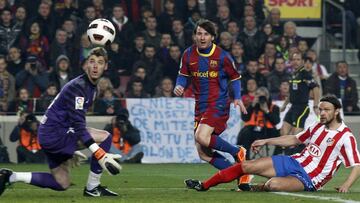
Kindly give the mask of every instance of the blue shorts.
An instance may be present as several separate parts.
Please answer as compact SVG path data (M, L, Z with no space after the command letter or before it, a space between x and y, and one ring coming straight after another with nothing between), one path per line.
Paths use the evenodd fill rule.
M77 144L78 140L77 136L68 128L51 127L44 125L40 125L38 133L39 139L40 144L47 157L49 168L52 169L57 167L69 159L73 157L73 155L77 148Z
M314 191L316 190L312 183L311 179L310 178L303 168L296 160L289 156L279 155L275 155L277 156L272 156L273 166L275 170L276 173L276 177L282 177L291 176L295 177L301 181L303 183L305 192L306 191Z

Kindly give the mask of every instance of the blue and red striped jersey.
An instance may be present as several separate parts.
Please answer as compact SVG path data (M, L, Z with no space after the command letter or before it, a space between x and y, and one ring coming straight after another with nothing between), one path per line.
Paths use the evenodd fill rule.
M228 86L229 80L232 81L239 80L241 76L239 74L236 70L233 60L229 53L214 44L208 54L204 54L200 53L195 44L185 50L182 57L180 66L179 75L190 77L196 103L196 113L202 113L209 109L218 111L230 104Z

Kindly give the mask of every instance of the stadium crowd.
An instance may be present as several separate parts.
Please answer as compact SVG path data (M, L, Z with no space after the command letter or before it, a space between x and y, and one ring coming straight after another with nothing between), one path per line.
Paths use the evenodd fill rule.
M328 73L328 69L319 63L316 51L312 50L307 40L297 34L296 24L292 21L282 22L280 9L274 8L267 11L262 0L222 0L206 1L188 0L184 1L172 0L163 0L161 12L153 6L150 1L144 0L123 1L109 0L0 0L0 112L5 115L23 112L40 113L44 112L61 88L70 80L83 73L82 66L92 46L88 39L86 32L89 23L96 18L108 18L116 27L116 40L107 48L109 56L109 68L98 85L98 94L92 111L94 115L116 115L123 107L122 98L174 97L173 88L178 71L182 52L193 43L192 35L195 24L201 18L206 18L215 22L218 34L215 42L232 55L238 72L242 75L242 96L245 104L250 104L258 87L267 87L271 100L284 100L289 95L289 80L294 69L291 65L289 57L293 52L300 52L304 55L305 67L319 84L321 94L331 93L342 99L345 112L359 112L356 81L350 77L346 61L339 61L336 65L336 72ZM191 92L186 94L191 97Z

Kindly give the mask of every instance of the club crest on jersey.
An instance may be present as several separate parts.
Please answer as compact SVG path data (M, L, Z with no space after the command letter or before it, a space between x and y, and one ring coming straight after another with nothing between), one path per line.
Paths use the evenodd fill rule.
M210 70L209 75L211 78L216 78L218 76L218 72L216 71L211 71Z
M209 62L210 67L212 67L213 68L218 66L218 61L214 60L210 60L210 64Z
M320 157L322 154L320 147L315 144L311 143L313 144L311 144L308 146L308 150L311 156L312 155L314 157Z
M332 146L334 142L334 139L330 138L328 138L326 142L328 146Z
M84 101L85 101L84 97L75 97L75 110L83 110L84 105Z

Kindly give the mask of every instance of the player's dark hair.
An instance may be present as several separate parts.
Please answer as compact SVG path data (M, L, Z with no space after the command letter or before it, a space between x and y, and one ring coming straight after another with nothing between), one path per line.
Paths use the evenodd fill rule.
M341 109L342 107L342 106L339 100L335 95L331 94L328 94L324 96L320 99L320 102L327 102L331 103L334 107L336 109ZM336 118L336 119L338 122L342 122L342 117L341 119L340 113L339 113Z
M215 39L217 35L214 23L210 21L205 19L202 19L198 21L193 31L194 36L196 33L197 28L200 27L207 31L210 35L211 34Z
M93 55L94 55L98 57L101 56L103 56L105 60L105 62L108 62L108 58L107 51L102 47L98 47L91 49L87 58L88 60L92 54Z

